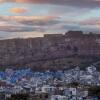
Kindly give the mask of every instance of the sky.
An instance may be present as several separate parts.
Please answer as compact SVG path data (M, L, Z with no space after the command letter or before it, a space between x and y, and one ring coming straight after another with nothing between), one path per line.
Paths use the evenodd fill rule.
M100 33L100 0L0 0L0 39L19 38L38 37L43 36L43 34L59 34L67 32L69 30L81 30L85 32L89 32L91 31L95 33Z

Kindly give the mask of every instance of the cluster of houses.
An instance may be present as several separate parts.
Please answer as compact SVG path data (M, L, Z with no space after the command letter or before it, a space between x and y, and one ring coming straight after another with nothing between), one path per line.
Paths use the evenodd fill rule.
M96 67L94 66L89 66L91 67L87 67L86 70L80 70L80 68L79 67L75 67L77 68L61 71L61 70L53 72L54 71L36 72L35 72L30 69L21 69L19 70L7 69L4 71L0 71L0 94L3 93L7 94L7 96L11 95L12 94L26 93L35 94L49 94L49 96L45 96L48 98L44 100L77 100L78 97L78 100L93 100L92 98L88 96L88 86L100 86L100 72L96 70ZM81 84L76 87L75 86L74 82ZM96 96L94 100L98 100ZM69 85L73 83L73 87L72 85ZM40 100L42 100L41 98ZM87 98L89 99L86 99Z

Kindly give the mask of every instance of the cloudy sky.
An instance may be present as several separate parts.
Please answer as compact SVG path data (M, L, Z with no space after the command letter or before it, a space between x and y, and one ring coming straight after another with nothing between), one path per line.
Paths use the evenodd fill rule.
M100 0L0 0L0 39L10 38L33 37L43 36L43 34L50 34L59 33L63 33L69 30L82 30L86 32L92 31L95 32L100 33Z

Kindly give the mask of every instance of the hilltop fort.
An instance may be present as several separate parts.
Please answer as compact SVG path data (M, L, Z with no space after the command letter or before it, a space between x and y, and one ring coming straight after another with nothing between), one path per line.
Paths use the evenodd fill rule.
M21 66L29 66L34 67L36 64L39 65L41 65L42 63L41 62L49 61L55 59L59 59L66 58L72 56L76 56L99 57L100 55L100 34L96 34L90 33L86 34L81 31L68 31L67 33L63 34L45 34L44 37L31 38L23 39L16 39L0 40L0 66L14 66L12 65ZM44 63L43 64L43 66L47 66L48 64L46 63L48 62ZM37 64L38 63L39 61L39 64Z

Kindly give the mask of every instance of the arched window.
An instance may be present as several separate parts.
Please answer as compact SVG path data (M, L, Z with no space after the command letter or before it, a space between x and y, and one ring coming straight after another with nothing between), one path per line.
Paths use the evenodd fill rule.
M74 53L78 53L79 50L78 47L74 46L73 49Z

